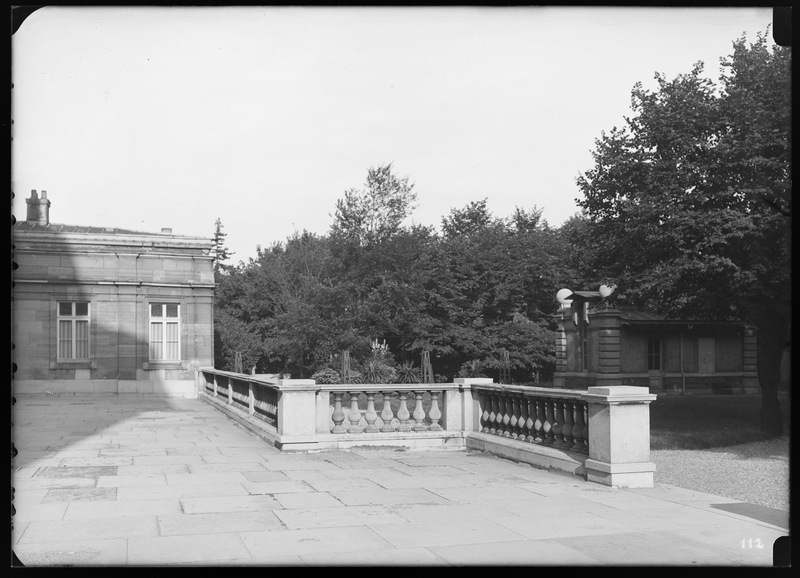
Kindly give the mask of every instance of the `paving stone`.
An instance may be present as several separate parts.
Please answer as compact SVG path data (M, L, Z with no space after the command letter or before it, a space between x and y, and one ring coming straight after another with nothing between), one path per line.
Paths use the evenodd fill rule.
M97 481L97 487L149 487L164 486L167 484L165 474L150 474L152 475L129 476L114 476L100 477Z
M240 471L234 471L232 472L210 472L182 474L166 474L166 482L171 486L178 486L200 484L239 484L248 480Z
M339 491L331 491L333 496L347 505L352 506L375 504L385 505L402 504L428 504L447 503L445 499L427 490L419 488L390 490L380 488L373 490L363 489Z
M491 520L496 524L513 531L523 537L533 540L541 540L559 538L601 535L625 534L630 531L630 527L591 513L585 513L578 511L569 511L571 512L544 514L539 516L521 515L492 516Z
M316 479L305 480L307 484L317 491L324 492L352 490L378 490L382 487L371 480L363 479L339 479L333 480L326 478Z
M242 562L246 563L252 560L249 552L239 535L234 533L222 533L220 534L192 535L149 537L133 537L128 540L128 565L137 566L150 566L179 565L190 562L196 564L225 564L233 562Z
M68 505L67 503L28 504L23 506L18 503L12 503L14 509L13 522L19 524L25 521L35 521L62 520Z
M127 562L127 539L123 538L110 540L49 542L42 544L18 544L14 546L13 551L22 563L27 567L80 566L96 567L105 566L124 566Z
M96 479L102 476L115 476L117 473L117 466L91 466L89 467L44 467L39 469L34 476L38 478L92 478Z
M319 492L306 492L302 493L291 493L275 494L275 499L280 503L282 507L287 509L296 508L312 508L335 507L342 507L346 504L327 493Z
M183 513L158 516L159 531L161 536L182 535L259 531L283 527L281 523L272 510L261 511L224 512L187 514Z
M326 528L294 529L239 534L255 562L274 562L285 557L313 555L326 556L330 554L342 554L390 550L392 546L368 528L361 526Z
M525 538L521 534L484 519L470 521L466 520L437 520L434 524L430 521L421 523L369 523L371 529L397 548L411 548L426 547L430 549L440 546L492 543L497 542L517 542Z
M442 546L430 548L432 554L450 564L461 566L528 566L532 567L553 565L558 566L589 566L598 564L596 560L569 546L546 540L534 541L504 542Z
M228 496L245 495L249 493L241 484L213 485L194 484L180 487L181 486L127 487L117 487L117 500L144 500L206 496Z
M346 526L354 526L397 523L406 524L402 517L384 506L347 506L340 508L317 508L282 510L273 513L290 529L316 528Z
M169 474L190 473L190 467L185 464L157 464L155 465L123 466L118 467L117 475L122 476L134 477L139 476L150 476L162 474Z
M208 497L181 498L182 511L186 514L211 513L233 512L262 511L281 509L283 505L275 498L268 495L244 495L246 496Z
M313 488L301 481L265 481L263 482L244 482L242 485L247 492L251 494L273 494L282 493L305 492L314 492Z
M115 517L153 515L178 514L182 512L180 499L176 498L165 498L167 499L136 501L90 502L78 502L70 503L63 517L64 520L79 520Z
M374 483L384 488L389 489L430 488L474 487L474 484L469 479L462 476L432 476L423 474L418 476L414 475L388 477L384 477Z
M411 567L416 566L423 567L446 566L450 564L426 548L420 548L398 549L384 549L360 550L352 552L342 552L318 554L303 554L302 559L305 563L317 566L345 566L352 567L371 566L384 568L391 567Z
M122 538L129 538L143 536L155 536L159 533L155 516L122 516L124 517L59 521L34 521L29 523L24 533L20 539L20 543L39 543L63 541L65 536L69 536L71 540L77 541Z
M276 471L261 470L259 471L242 471L241 473L247 481L255 482L278 481L290 481L290 479L284 472Z
M117 491L117 487L109 487L99 488L93 487L91 488L55 488L49 490L43 500L43 502L62 502L85 501L112 501L116 499Z

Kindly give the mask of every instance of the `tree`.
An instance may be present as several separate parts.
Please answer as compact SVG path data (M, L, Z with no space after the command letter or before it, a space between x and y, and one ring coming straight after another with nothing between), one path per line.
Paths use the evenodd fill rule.
M359 246L375 244L390 237L399 230L403 222L412 212L417 196L407 176L400 178L393 173L391 162L389 164L369 169L365 185L366 189L350 189L345 192L344 197L337 201L332 230L333 235L355 241Z
M631 302L667 315L689 318L744 321L757 327L759 347L758 372L762 395L762 426L777 435L783 430L777 395L781 355L788 336L791 286L791 179L790 175L791 79L790 48L768 47L765 34L760 36L748 46L744 37L734 42L733 55L721 61L726 69L717 85L702 76L702 63L671 81L656 73L657 89L650 92L637 83L632 90L632 116L621 130L615 127L595 141L594 167L577 178L583 198L576 200L589 217L585 229L572 228L584 241L583 254L598 277L613 279Z
M229 259L235 253L231 253L225 245L225 237L228 235L222 231L223 225L220 218L217 218L215 222L215 229L212 244L214 256L214 268L215 278L218 277L220 272L225 270L226 266L222 263Z

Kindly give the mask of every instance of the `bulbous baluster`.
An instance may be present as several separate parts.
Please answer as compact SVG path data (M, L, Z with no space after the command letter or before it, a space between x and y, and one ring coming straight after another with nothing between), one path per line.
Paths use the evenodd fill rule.
M361 414L358 405L358 398L361 392L350 392L351 409L347 417L351 424L346 433L362 433L362 428L358 425L361 419Z
M481 433L489 433L489 425L491 422L489 418L489 411L491 408L491 403L489 400L489 396L485 393L481 393L479 398L481 403L481 408L483 409L483 413L481 413Z
M497 415L495 411L497 405L496 396L494 392L489 392L488 394L490 411L489 416L489 429L488 433L493 434L493 435L497 433L496 424L496 417Z
M543 443L545 439L544 425L546 420L542 398L535 401L536 411L536 418L534 424L535 437L534 441L537 443Z
M529 408L529 399L523 395L519 400L520 416L518 421L519 433L519 440L528 442L531 441L531 433L530 431L533 423L530 417Z
M555 436L553 432L554 422L555 424L554 411L554 405L553 400L547 399L544 400L545 412L545 420L543 426L544 438L543 443L547 445L553 445L555 441Z
M584 418L584 405L580 402L575 402L575 423L573 427L573 442L571 450L577 452L581 452L583 451L585 439L583 438L585 425Z
M573 419L574 401L564 401L564 424L562 429L563 445L562 447L567 450L571 449L573 442L574 417Z
M508 436L512 439L519 439L519 428L518 424L519 420L519 402L518 398L514 393L510 397L510 412L508 426L509 424L509 429Z
M346 429L342 424L345 419L345 415L342 409L342 404L343 392L333 392L334 400L334 410L332 416L332 421L334 422L334 426L331 431L337 434L346 433Z
M398 427L398 431L403 432L411 431L410 415L407 404L407 392L400 390L399 395L400 404L397 416L400 422Z
M429 416L431 420L431 424L429 428L432 431L440 431L443 429L439 423L442 416L442 414L439 408L439 400L440 391L430 391L431 399L431 407L429 412Z
M427 431L427 427L424 423L425 415L422 398L424 392L418 391L414 393L416 401L413 416L415 423L412 429L415 431Z
M584 420L584 424L583 435L584 445L582 453L587 454L589 453L589 439L590 441L589 432L588 407L588 405L583 404Z
M376 433L380 431L378 427L374 424L377 420L378 416L375 410L374 403L374 399L375 395L374 392L367 392L367 408L364 417L367 423L364 429L364 432L369 433Z
M391 396L392 392L383 392L383 407L380 415L383 422L383 425L379 431L387 433L394 432L394 427L391 423L394 417L391 407Z
M505 412L504 403L505 401L502 395L498 394L496 395L497 405L497 412L495 416L495 431L496 435L500 436L504 436L504 418Z

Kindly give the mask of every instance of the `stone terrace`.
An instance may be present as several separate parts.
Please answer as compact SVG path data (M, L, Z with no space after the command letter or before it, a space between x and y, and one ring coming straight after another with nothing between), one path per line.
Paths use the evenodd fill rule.
M498 458L487 453L459 450L408 451L399 449L361 449L284 454L201 400L133 395L98 396L20 396L13 407L13 441L18 453L11 464L14 495L12 550L25 566L230 566L373 565L377 566L566 565L671 565L772 566L774 540L788 534L787 525L774 511L671 486L636 489L616 489Z

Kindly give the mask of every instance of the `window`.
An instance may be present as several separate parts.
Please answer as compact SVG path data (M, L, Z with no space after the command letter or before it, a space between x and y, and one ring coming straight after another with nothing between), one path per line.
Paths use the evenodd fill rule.
M648 338L647 343L647 365L649 371L661 371L661 338Z
M151 361L171 361L180 360L180 330L179 303L150 303L150 347L149 356Z
M57 348L58 352L57 356L59 360L89 360L89 302L62 301L57 303L58 311L57 328Z

